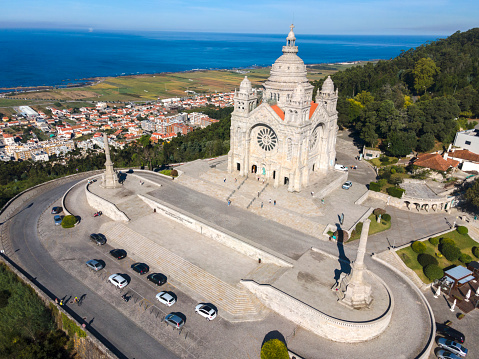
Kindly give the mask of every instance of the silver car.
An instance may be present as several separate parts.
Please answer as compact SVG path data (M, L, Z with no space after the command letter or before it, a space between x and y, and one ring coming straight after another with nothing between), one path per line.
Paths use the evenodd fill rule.
M89 268L93 270L98 271L104 268L104 265L100 262L94 259L87 261L86 264Z
M185 324L184 320L177 315L173 313L169 313L165 318L165 323L170 326L172 326L177 329L181 329L184 325Z
M443 349L447 350L461 357L466 357L468 350L468 349L464 347L460 344L456 342L449 339L444 338L440 337L437 341L438 346Z
M442 349L441 349L437 351L436 356L439 359L461 359L460 357L446 350Z
M109 277L109 282L120 289L125 287L128 285L128 281L122 276L118 273L116 274L114 274Z

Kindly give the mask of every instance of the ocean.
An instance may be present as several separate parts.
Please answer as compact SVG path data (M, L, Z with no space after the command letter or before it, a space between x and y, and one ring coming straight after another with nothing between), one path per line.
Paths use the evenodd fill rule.
M42 30L22 30L0 29L0 88L36 86L59 86L81 82L85 78L136 74L186 71L195 69L240 68L255 66L269 66L280 56L287 34L242 34L220 33L157 32L138 32L134 33ZM347 35L303 35L297 30L296 35L299 54L306 64L331 63L361 60L390 59L400 54L401 50L406 50L437 39L435 36L379 36Z

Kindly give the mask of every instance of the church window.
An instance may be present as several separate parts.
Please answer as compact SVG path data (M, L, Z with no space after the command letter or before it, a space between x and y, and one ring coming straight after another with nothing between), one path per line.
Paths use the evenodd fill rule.
M268 127L264 127L259 130L257 137L257 141L259 146L265 151L270 151L274 149L276 145L278 140L276 135L274 131Z
M291 160L292 156L292 140L289 138L288 137L287 144L287 160Z
M278 98L277 98L279 102L280 98L280 94L278 94Z

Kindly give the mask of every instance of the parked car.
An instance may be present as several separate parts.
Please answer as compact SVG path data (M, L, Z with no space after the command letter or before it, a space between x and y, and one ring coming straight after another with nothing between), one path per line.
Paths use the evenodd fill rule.
M169 307L176 303L176 299L170 294L168 292L162 291L156 295L156 298L159 302L164 304L168 306Z
M461 357L465 357L467 355L468 349L463 347L462 345L452 340L440 337L437 341L438 346L443 349L447 350Z
M91 240L98 245L104 245L106 242L106 238L103 234L99 233L94 233L90 235L90 240Z
M160 286L166 283L167 282L167 278L164 274L160 273L153 273L149 275L148 274L147 279L150 281L154 283L159 286Z
M52 208L51 214L58 214L62 212L63 211L62 207L56 206Z
M125 258L127 256L127 252L125 250L121 249L114 249L110 251L110 255L119 260Z
M208 320L212 320L216 318L217 314L216 310L209 305L205 304L200 304L196 306L195 311L198 314L202 316Z
M347 190L352 187L352 182L350 181L346 181L342 186L342 188Z
M110 276L108 280L111 283L115 286L121 289L122 288L126 287L128 285L128 281L120 274L118 273Z
M165 318L165 320L166 324L172 326L177 329L181 329L184 325L184 320L175 314L173 313L169 313Z
M62 217L59 215L55 215L54 218L54 224L57 225L61 225L62 221Z
M348 171L348 168L346 166L338 164L335 164L334 170L335 168L335 170L344 171Z
M136 272L142 275L148 272L149 270L149 266L144 263L136 263L132 265L131 264L131 268Z
M86 262L86 265L93 270L98 271L104 268L104 265L100 262L97 260L93 259Z
M439 359L461 359L460 357L446 350L442 349L441 349L436 352L436 357Z
M465 338L464 334L453 328L449 326L444 326L440 329L437 330L449 338L461 344L465 342Z

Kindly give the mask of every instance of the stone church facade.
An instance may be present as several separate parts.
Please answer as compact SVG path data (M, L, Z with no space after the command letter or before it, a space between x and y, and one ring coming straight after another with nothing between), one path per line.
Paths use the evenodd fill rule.
M325 173L334 168L336 153L335 149L338 126L336 109L338 94L330 77L326 79L321 90L317 91L315 103L312 101L313 87L308 81L306 67L301 58L297 56L298 48L295 44L296 39L292 26L282 50L284 54L272 65L271 74L263 86L263 96L259 102L250 82L246 77L241 83L239 91L235 91L234 104L234 112L232 113L230 133L231 137L230 150L228 156L228 171L243 176L251 174L271 182L276 187L286 185L291 192L298 192L310 184L310 178L313 172Z

